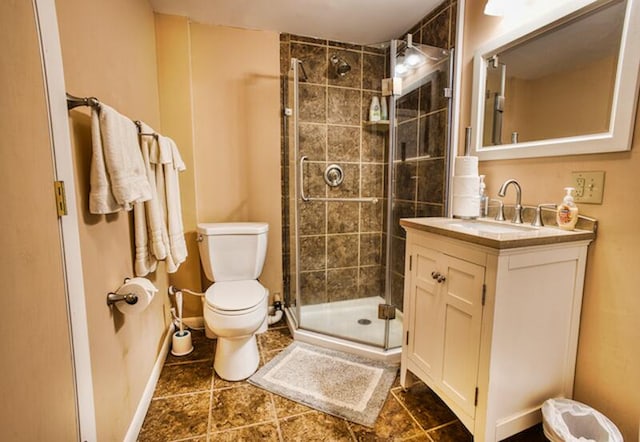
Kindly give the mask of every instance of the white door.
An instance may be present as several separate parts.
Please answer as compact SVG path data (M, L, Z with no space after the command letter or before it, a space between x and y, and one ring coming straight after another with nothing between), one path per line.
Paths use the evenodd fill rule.
M442 282L443 321L441 326L443 331L442 352L442 368L441 387L450 398L454 400L463 411L471 417L475 416L475 392L477 384L477 378L482 312L482 299L484 280L484 267L446 255L441 272L447 277Z
M62 179L73 185L64 99L64 90L54 0L0 1L0 39L3 43L0 67L0 132L2 136L0 168L2 187L0 194L0 260L3 314L0 323L1 343L0 374L0 440L23 441L49 440L54 441L95 440L92 392L90 378L83 293L77 289L82 286L82 274L76 270L80 262L75 223L75 213L59 219L53 183ZM76 209L73 196L67 200L69 211ZM61 121L65 129L60 132Z
M440 287L431 275L438 267L438 259L441 254L434 250L420 246L414 243L410 245L410 253L412 261L410 297L411 304L408 311L410 332L408 346L408 356L422 368L426 374L436 381L441 378L442 356L442 311L441 298L439 293Z

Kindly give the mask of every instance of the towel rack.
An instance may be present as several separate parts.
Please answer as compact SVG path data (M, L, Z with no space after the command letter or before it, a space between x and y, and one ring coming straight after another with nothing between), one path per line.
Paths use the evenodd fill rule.
M90 107L99 108L100 106L100 101L95 97L77 97L70 94L66 93L67 102L67 106L68 110L81 106L86 106Z
M66 92L67 104L68 111L77 107L84 106L95 108L99 108L101 104L99 100L95 97L77 97L70 94ZM152 136L158 140L158 133L142 133L142 124L139 120L135 120L134 122L138 130L139 136Z
M139 120L135 120L134 122L137 128L139 136L151 136L158 140L159 136L157 133L143 133L142 130L142 122Z

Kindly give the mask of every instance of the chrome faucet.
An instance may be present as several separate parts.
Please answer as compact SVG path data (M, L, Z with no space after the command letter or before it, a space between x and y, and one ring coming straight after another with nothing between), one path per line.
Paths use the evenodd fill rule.
M504 197L506 193L507 187L511 184L515 185L516 191L516 202L514 210L514 215L512 221L513 223L522 224L522 212L523 208L521 204L521 187L518 182L514 179L507 179L501 186L498 192L499 197Z

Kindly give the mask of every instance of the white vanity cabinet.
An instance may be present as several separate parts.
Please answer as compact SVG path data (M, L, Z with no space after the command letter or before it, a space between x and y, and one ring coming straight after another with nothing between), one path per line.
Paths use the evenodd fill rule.
M541 421L540 406L550 397L572 397L575 364L587 246L595 235L591 232L536 241L498 234L495 241L458 232L451 235L428 218L401 220L407 234L404 300L404 338L401 362L401 385L406 388L415 376L424 381L454 412L473 435L476 442L501 440Z

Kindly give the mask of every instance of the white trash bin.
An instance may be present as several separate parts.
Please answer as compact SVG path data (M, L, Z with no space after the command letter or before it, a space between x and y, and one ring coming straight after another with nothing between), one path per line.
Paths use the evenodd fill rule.
M623 442L622 435L616 426L604 415L583 403L569 399L559 398L546 400L542 405L543 425L543 430L546 437L553 442L585 442L589 441L602 442Z

